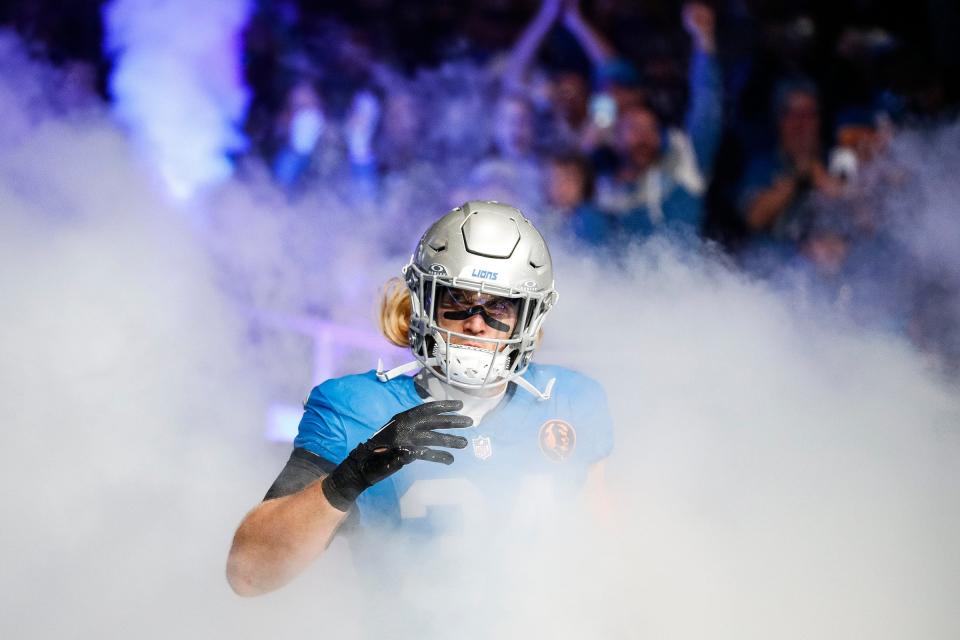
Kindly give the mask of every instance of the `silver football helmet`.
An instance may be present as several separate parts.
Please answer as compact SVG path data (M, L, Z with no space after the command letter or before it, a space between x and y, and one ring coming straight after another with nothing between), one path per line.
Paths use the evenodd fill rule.
M496 202L470 201L454 209L431 226L422 237L403 273L411 298L412 306L409 339L416 361L387 372L377 369L380 380L386 380L421 366L450 385L466 388L486 388L511 380L542 399L549 398L551 384L542 392L521 377L528 367L545 317L557 300L550 253L542 236L517 208ZM465 319L473 315L482 315L484 322L506 337L486 337L457 332L440 326L438 320L440 307L445 318ZM513 323L512 330L508 331L507 318Z

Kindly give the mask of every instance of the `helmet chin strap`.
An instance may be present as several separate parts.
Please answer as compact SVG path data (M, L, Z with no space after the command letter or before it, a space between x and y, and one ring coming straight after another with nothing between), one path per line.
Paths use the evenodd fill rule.
M400 365L388 371L384 371L383 366L382 358L378 358L376 376L380 382L387 382L399 376L423 367L420 361L416 360ZM436 358L428 358L426 361L427 366L436 366Z
M521 388L533 395L540 401L544 401L550 399L553 387L556 381L556 378L551 378L547 383L543 391L538 390L534 385L521 376L518 376L511 381L514 382Z

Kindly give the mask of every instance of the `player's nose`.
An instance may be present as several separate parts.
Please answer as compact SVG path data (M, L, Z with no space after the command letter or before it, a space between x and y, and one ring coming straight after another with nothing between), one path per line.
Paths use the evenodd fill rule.
M486 331L486 324L480 314L476 314L469 317L463 321L463 332L472 335L480 335Z

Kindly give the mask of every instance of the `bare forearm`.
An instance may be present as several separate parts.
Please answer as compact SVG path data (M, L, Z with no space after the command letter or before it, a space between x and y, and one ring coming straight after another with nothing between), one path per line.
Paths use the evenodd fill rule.
M616 53L612 45L577 12L567 11L564 23L567 28L580 44L595 67L599 67L615 58Z
M557 16L559 5L558 0L546 0L537 14L522 35L510 54L504 76L504 83L508 89L515 90L521 86L528 67L536 52Z
M427 401L397 414L368 440L358 445L337 465L325 458L304 448L295 448L286 465L268 492L268 499L248 513L236 532L227 562L227 580L238 595L258 595L281 587L302 571L323 552L361 493L417 459L450 465L454 459L452 454L436 447L463 449L469 444L466 438L433 430L465 428L474 424L470 417L454 413L464 407L460 400ZM315 389L310 399L317 399L322 395Z
M347 514L331 506L323 494L319 479L297 493L261 503L246 516L236 532L227 562L227 579L233 590L239 595L248 596L258 595L279 588L295 577L323 552Z
M794 196L795 190L795 181L791 178L781 178L774 185L758 194L753 200L748 210L747 223L752 229L759 230L769 228L783 213L789 205Z

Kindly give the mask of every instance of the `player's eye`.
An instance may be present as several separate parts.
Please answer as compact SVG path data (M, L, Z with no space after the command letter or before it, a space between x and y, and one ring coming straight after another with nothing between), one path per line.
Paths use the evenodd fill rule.
M497 318L502 318L514 315L517 307L517 301L506 298L497 298L484 305L485 308L490 315Z
M439 297L439 303L441 307L448 308L466 308L473 305L466 298L464 295L457 293L450 289L445 289Z
M438 294L438 309L457 312L472 309L478 306L482 306L486 314L493 318L501 319L508 319L514 317L518 312L519 299L508 298L470 291L459 290L451 288L445 288Z

